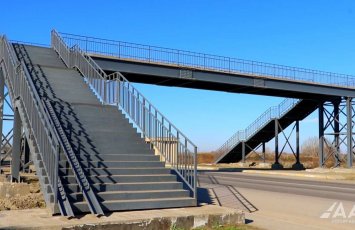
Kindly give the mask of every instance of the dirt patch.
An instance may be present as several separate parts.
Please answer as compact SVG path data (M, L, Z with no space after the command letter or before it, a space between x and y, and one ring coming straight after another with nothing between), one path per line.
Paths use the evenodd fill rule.
M30 194L23 196L14 197L7 199L1 199L0 202L0 211L7 210L18 210L22 209L41 208L45 208L45 203L43 199L43 195L40 193L30 193Z
M45 208L45 202L43 198L43 194L40 191L40 187L38 179L32 174L27 174L29 175L22 174L21 177L24 183L28 184L30 188L29 193L20 195L16 195L11 197L0 199L0 211L5 210L18 210L22 209L41 208Z

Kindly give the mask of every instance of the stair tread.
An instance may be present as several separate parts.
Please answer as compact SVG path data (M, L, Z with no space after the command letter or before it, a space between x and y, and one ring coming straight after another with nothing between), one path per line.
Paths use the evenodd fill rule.
M111 167L107 168L97 167L83 167L83 169L131 169L135 170L140 169L170 169L166 167L157 166L155 167L138 167L140 168L132 167ZM62 168L65 169L69 169L67 168Z
M110 177L160 177L162 176L175 177L175 175L169 174L134 174L130 175L109 175L111 176L103 175L88 175L88 177L100 177L98 178L105 177L103 178ZM72 175L66 175L61 177L65 178L68 177L73 177L73 178L76 176Z
M90 183L90 185L134 185L138 184L140 185L145 184L143 185L154 184L179 184L182 182L174 181L165 181L161 182L124 182L120 183L122 182L112 183ZM76 184L71 183L73 184L66 184L62 186L76 185L78 184L74 183Z
M147 163L158 162L162 162L158 160L154 161L127 161L125 160L121 161L117 160L113 161L111 160L107 161L107 160L102 161L98 160L89 160L84 162L102 162L100 163L115 162L130 163Z
M103 203L101 204L116 203L133 203L138 201L141 202L147 202L152 201L150 202L157 201L159 202L164 201L169 201L190 200L192 201L196 198L188 197L174 197L172 198L159 198L143 199L125 200L106 200L100 203ZM86 204L85 200L84 202L76 202L73 204Z
M128 194L137 193L135 194L142 193L159 193L176 192L186 191L188 190L180 189L167 189L165 190L143 190L139 191L135 190L127 191L109 191L99 192L97 193L98 195L103 194L121 194L130 193ZM72 195L83 194L80 192L75 192L73 193L69 193Z

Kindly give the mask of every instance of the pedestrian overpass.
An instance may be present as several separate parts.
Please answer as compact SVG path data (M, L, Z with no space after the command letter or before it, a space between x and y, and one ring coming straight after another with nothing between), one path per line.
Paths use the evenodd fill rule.
M322 167L330 157L335 157L337 166L345 160L348 167L352 167L354 142L353 137L354 120L353 101L355 94L355 77L351 76L237 59L191 52L81 36L51 31L51 47L46 47L9 41L3 35L0 45L0 95L1 101L0 116L4 119L3 108L7 94L14 113L13 133L3 135L2 146L12 144L12 149L6 153L11 156L11 176L13 181L18 181L20 168L26 168L31 161L35 165L47 206L55 213L70 216L80 213L90 212L97 215L112 211L195 206L197 194L196 183L197 146L176 127L129 82L133 82L240 93L287 97L281 104L268 110L244 130L238 132L217 150L215 162L228 162L245 161L249 152L269 141L275 139L275 167L281 167L278 161L286 145L292 145L288 138L281 149L277 138L288 127L293 125L296 132L295 167L299 167L299 122L318 108L319 114L320 161ZM330 153L323 150L325 145L334 146L334 151ZM345 155L341 150L342 144L347 146Z

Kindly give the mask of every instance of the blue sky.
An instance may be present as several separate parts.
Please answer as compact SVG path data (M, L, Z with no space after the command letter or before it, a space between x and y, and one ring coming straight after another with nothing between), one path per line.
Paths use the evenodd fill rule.
M32 1L28 4L23 0L3 1L2 6L0 34L6 34L10 39L49 44L51 28L55 28L59 31L98 37L174 48L234 57L349 74L355 75L355 2L351 0L301 0L295 1L273 0L264 1L258 0L227 0L223 1L199 0L159 1L155 0L139 1ZM149 99L178 127L198 145L201 151L208 151L216 149L237 130L243 129L269 107L278 104L283 98L277 98L176 88L168 88L153 86L137 85L138 89ZM313 114L301 124L301 140L317 135L317 115Z

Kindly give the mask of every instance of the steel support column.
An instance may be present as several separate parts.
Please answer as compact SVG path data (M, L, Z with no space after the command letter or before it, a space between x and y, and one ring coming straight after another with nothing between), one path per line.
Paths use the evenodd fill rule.
M279 123L278 119L274 119L275 129L275 161L273 165L272 163L272 169L282 169L283 167L279 162L279 156L280 158L279 151L279 136L278 138L279 132Z
M352 116L353 118L352 109L352 98L348 98L350 97L346 98L346 102L347 118L347 167L351 168L353 164L353 139L352 135L353 125Z
M246 154L245 141L242 141L242 162L245 163L246 159Z
M20 168L21 147L22 128L22 124L18 109L16 109L18 108L14 109L14 125L13 148L11 160L11 180L14 182L19 182L20 180L19 174Z
M274 164L279 164L279 143L278 139L279 129L278 120L276 119L274 120L275 128L275 160Z
M324 167L325 160L324 157L324 119L323 115L324 111L323 102L319 105L318 113L319 117L318 119L319 123L319 167Z
M2 151L1 151L3 146L2 145L3 137L2 139L3 127L3 111L5 99L4 92L5 82L4 84L4 79L1 68L0 70L0 104L0 138L0 173L2 173L1 162L1 157Z
M297 120L295 125L296 127L296 164L300 164L300 154L299 139L299 121Z
M336 167L340 166L340 161L341 163L340 156L340 147L339 143L340 143L339 139L340 131L340 120L339 111L340 101L335 101L337 102L333 102L334 110L333 115L334 113L334 122L333 126L334 130L334 142L335 150L334 154L335 164L334 166Z
M266 161L265 154L266 156L265 150L266 152L265 146L265 142L262 142L262 151L263 159L263 163L267 162Z

